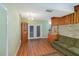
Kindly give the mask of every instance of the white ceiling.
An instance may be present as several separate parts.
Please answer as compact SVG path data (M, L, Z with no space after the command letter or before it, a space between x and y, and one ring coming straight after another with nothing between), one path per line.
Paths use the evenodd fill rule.
M21 15L23 15L28 12L31 12L36 14L37 15L36 18L39 19L50 19L52 17L56 17L54 16L59 17L75 12L74 11L74 6L79 4L77 3L78 4L74 3L27 3L23 4L25 3L21 4L20 3L18 4L4 4L10 7L12 7L18 10ZM45 11L48 9L52 10L52 12L50 12L50 13Z

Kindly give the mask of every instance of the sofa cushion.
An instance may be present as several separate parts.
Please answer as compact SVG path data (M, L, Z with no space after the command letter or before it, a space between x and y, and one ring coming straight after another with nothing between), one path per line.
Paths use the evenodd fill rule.
M75 46L75 47L79 48L79 39L76 39Z
M68 48L71 52L77 54L75 55L79 55L79 48L73 47L69 48Z
M60 42L64 43L65 41L65 37L64 36L60 36L59 39Z
M62 43L59 41L57 41L53 42L57 45L62 46L60 47L68 48L70 46L65 45L67 44Z
M76 40L73 38L72 38L65 36L60 36L59 39L59 41L63 43L68 45L69 46L73 46Z
M76 40L73 38L67 38L66 40L66 44L69 46L74 46L74 44Z

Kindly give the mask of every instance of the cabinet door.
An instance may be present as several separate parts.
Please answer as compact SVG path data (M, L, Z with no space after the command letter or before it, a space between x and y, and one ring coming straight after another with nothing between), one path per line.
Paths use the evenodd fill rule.
M76 24L76 11L74 14L74 24Z
M71 13L69 16L69 24L71 24L72 18L71 17Z
M66 24L67 16L65 16L64 23L65 26Z
M57 18L52 19L52 25L60 25L61 21L60 17L55 17Z
M52 25L55 25L55 21L56 20L52 19L51 20Z
M59 19L56 19L55 24L55 25L59 25Z
M66 26L68 23L69 25L69 16L67 14L65 21Z
M56 19L52 19L52 25L57 25L58 24L58 20Z
M75 12L76 11L79 11L79 5L78 5L74 7Z
M71 17L71 13L69 16L69 24L71 24L72 18Z
M79 11L77 11L77 23L79 23Z
M73 24L74 23L73 14L71 14L71 24Z
M79 22L79 10L77 15L78 19L78 24Z
M64 25L65 21L64 23L65 17L62 17L59 21L59 25Z
M77 12L75 12L75 19L76 17L75 23L77 23Z

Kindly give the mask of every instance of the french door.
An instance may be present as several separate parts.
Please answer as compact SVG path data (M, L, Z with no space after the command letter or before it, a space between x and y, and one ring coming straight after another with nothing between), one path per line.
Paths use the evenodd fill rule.
M29 24L28 27L28 35L29 37L27 38L32 39L36 39L41 37L41 25L35 25Z

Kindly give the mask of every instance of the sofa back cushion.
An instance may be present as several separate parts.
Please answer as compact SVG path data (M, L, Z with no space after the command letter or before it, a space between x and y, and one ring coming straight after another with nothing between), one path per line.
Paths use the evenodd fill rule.
M59 41L63 43L65 42L65 40L64 36L59 36Z
M59 41L69 46L74 46L74 44L76 40L73 38L65 36L60 36L59 39Z
M68 46L74 46L76 40L73 38L68 37L66 40L67 40L66 43Z
M76 39L75 46L75 47L79 48L79 39Z

